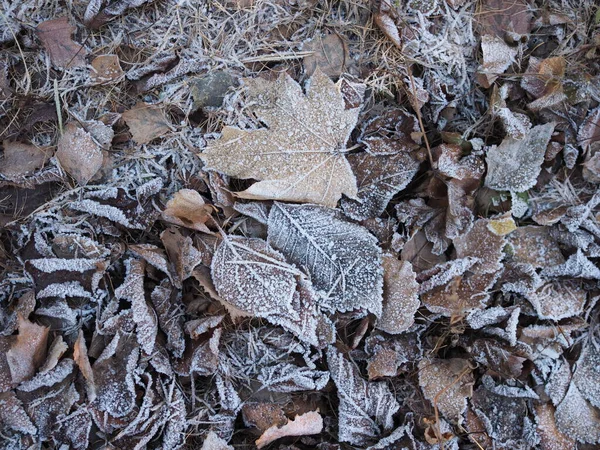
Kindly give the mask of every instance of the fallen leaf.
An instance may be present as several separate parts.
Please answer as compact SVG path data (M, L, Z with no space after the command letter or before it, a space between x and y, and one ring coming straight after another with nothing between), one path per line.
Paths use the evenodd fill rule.
M575 440L559 431L555 422L555 407L550 403L535 405L535 409L537 428L541 439L540 446L541 450L555 450L559 449L564 450L573 450L576 448L576 444Z
M394 45L401 49L402 49L402 43L399 31L394 20L390 15L392 11L392 6L390 0L382 0L380 4L377 12L372 15L375 23L379 28L389 39Z
M259 449L280 438L290 436L302 436L315 434L319 434L323 428L323 420L320 414L316 411L313 411L302 414L291 420L286 424L279 428L277 425L275 425L266 430L255 443Z
M580 127L577 136L578 143L584 150L588 150L593 147L598 146L598 142L600 142L600 107L590 111L588 115ZM598 153L595 154L597 157Z
M55 19L49 20L40 23L37 27L37 33L48 53L53 65L60 68L64 68L81 67L86 65L85 56L88 54L84 47L72 40L71 36L76 29L76 26L70 24L67 17L63 17Z
M577 385L583 396L596 408L600 408L600 351L596 346L594 342L588 342L582 349L581 354L577 363L577 368L573 376L572 381Z
M327 360L332 379L337 387L339 402L339 441L348 442L353 445L362 446L371 439L380 435L385 431L389 431L393 426L393 416L398 410L400 406L385 381L373 382L367 382L360 375L357 368L332 346L327 349Z
M25 410L22 403L15 394L14 391L9 391L5 392L0 392L0 424L3 430L10 429L22 433L32 435L36 435L38 430L32 422Z
M12 341L6 354L6 358L13 383L17 384L32 378L38 369L43 363L46 357L46 350L49 328L35 324L19 314L18 317L18 327L19 333Z
M194 246L192 238L183 234L178 230L174 228L170 228L162 232L160 236L168 256L173 274L172 278L175 285L180 288L182 283L191 276L195 268L202 263L206 261L206 255Z
M490 219L479 219L474 224L470 231L453 240L456 251L456 258L463 258L469 257L480 259L469 270L478 273L492 273L496 272L502 268L501 260L504 257L503 250L507 242L505 237L492 232L488 227L490 222Z
M275 202L271 209L268 224L268 241L272 246L280 251L295 265L308 270L314 288L323 297L322 304L327 308L343 312L361 308L380 317L382 305L382 293L383 279L381 267L381 251L377 244L377 239L364 228L345 220L339 212L322 206L312 205L293 205Z
M205 223L211 219L211 215L214 211L213 207L205 202L202 196L196 191L189 189L181 189L173 195L173 197L167 202L165 210L162 213L162 217L165 221L199 231L210 233Z
M210 431L204 440L202 445L201 450L234 450L234 447L227 444L228 442L222 439L214 432Z
M467 399L472 396L474 381L472 369L467 359L456 358L446 360L436 359L424 359L419 362L418 367L419 384L425 397L432 402L433 408L438 408L441 414L452 422L460 422L467 407Z
M600 442L600 414L599 410L593 407L584 397L582 393L575 383L571 383L564 398L556 407L555 416L556 424L559 431L563 434L583 443L596 444Z
M504 38L507 33L513 33L517 35L528 35L532 28L532 13L529 8L529 6L525 0L488 0L480 5L476 15L476 20L483 29L482 35L489 34Z
M11 178L15 178L31 174L37 169L43 167L52 155L51 149L42 148L32 145L24 144L17 142L3 141L4 150L3 157L0 161L0 173L5 176Z
M94 176L101 169L104 157L102 150L92 138L91 134L87 132L73 123L68 123L65 127L64 132L58 142L57 150L55 155L63 169L73 177L79 185L85 186Z
M283 411L282 406L275 403L253 402L247 402L242 408L243 420L247 427L253 426L263 433L270 428L276 429L285 425L288 421Z
M116 55L102 55L92 59L91 65L93 70L90 74L91 81L95 83L105 83L119 79L124 73L120 66L119 57Z
M527 135L521 141L510 137L505 138L499 146L493 146L487 150L486 160L488 167L488 172L485 179L486 186L499 191L524 192L535 185L540 172L547 146L554 130L554 123L539 125L531 129Z
M171 126L165 117L164 112L160 107L141 102L130 109L124 112L122 116L130 130L133 140L139 144L146 144L159 137L165 134L171 130Z
M514 61L518 53L517 48L509 47L502 38L490 35L483 35L481 45L483 56L483 60L482 64L478 70L477 79L484 88L489 88L494 81L509 68Z
M350 166L343 153L347 141L356 124L360 108L346 109L339 82L335 85L321 70L316 70L308 84L306 96L300 87L288 74L283 74L275 81L267 81L261 78L244 80L247 87L247 102L253 105L250 109L269 128L250 131L225 126L220 139L210 144L200 156L206 165L204 170L215 170L236 178L260 180L245 191L237 193L239 197L253 199L270 199L317 203L334 207L343 193L353 199L357 193L356 181Z
M94 374L89 359L83 331L79 330L78 336L73 349L73 358L85 380L86 380L86 387L88 399L91 403L96 399L96 388L94 380Z
M547 227L530 225L516 228L508 237L508 241L512 249L511 259L520 264L530 264L536 268L541 268L552 267L564 263L565 259L556 241L551 237Z
M388 333L395 334L401 333L409 329L414 322L414 316L420 305L418 294L419 285L416 281L416 276L409 261L401 261L391 255L387 254L383 256L383 305L381 319L378 320L376 327Z
M341 37L335 33L323 36L319 36L313 39L303 46L302 50L308 52L313 52L310 56L305 56L303 62L306 75L310 77L313 75L317 67L327 76L335 78L339 77L344 70L347 56L346 46Z

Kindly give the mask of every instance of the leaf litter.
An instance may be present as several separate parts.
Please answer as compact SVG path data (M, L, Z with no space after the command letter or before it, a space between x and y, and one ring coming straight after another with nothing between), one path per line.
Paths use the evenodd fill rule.
M452 0L354 2L294 1L94 1L70 4L24 1L2 3L0 76L0 429L3 448L231 449L235 448L310 449L594 448L600 445L599 322L600 193L598 57L600 34L597 5L592 1Z

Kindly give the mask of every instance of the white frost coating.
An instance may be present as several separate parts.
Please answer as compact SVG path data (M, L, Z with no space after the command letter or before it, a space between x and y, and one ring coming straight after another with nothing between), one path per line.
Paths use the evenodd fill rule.
M39 298L56 297L64 299L68 297L75 297L92 298L92 294L83 288L83 287L78 281L68 281L70 282L58 283L54 283L49 285L37 293L35 297Z
M583 348L579 359L577 363L577 368L572 380L578 387L585 398L595 407L600 407L600 351L597 347L594 342L588 342Z
M28 381L23 382L17 389L24 392L31 392L42 387L50 387L66 379L73 371L75 364L72 359L67 358L62 360L51 370L45 373L38 373L35 377Z
M393 416L401 407L385 382L368 382L362 379L354 365L343 356L333 345L327 349L327 360L332 379L337 387L339 402L339 441L348 442L354 445L365 445L371 438L379 436L384 431L390 430L393 425Z
M480 329L486 326L501 322L508 317L510 313L506 311L504 307L497 306L481 310L475 310L470 313L467 317L467 321L469 325L472 329Z
M32 259L27 261L35 268L45 273L50 273L58 271L65 271L82 273L91 270L96 270L103 260L78 258L74 259L50 258L44 258L42 259Z
M234 447L227 444L227 441L221 439L214 431L210 431L206 437L200 450L234 450Z
M130 221L121 209L108 205L104 205L89 199L73 202L69 206L73 209L97 216L107 218L107 219L122 225L128 228L144 230L146 228Z
M446 284L455 277L461 275L480 260L477 258L466 257L461 259L456 259L443 263L437 265L433 268L421 274L426 276L430 273L434 274L425 281L421 283L419 291L420 294L426 293L436 287L445 285Z
M561 403L557 405L555 416L556 423L559 430L564 434L574 438L583 443L595 444L600 442L600 422L597 410L585 399L575 383L571 383L567 392Z
M581 249L578 249L576 254L570 256L565 263L552 267L545 268L541 273L541 277L561 277L593 279L600 280L600 269L584 255Z
M274 366L262 367L260 373L257 378L265 388L272 392L281 392L288 393L302 391L319 391L323 389L329 380L329 372L324 371L312 370L307 367L300 367L291 363L281 363Z
M309 273L313 286L324 297L323 304L327 308L343 312L363 308L379 317L382 310L383 275L380 249L376 238L361 226L343 220L341 214L331 209L315 205L292 205L275 202L271 209L268 226L268 240L271 245L282 252L289 260Z
M486 159L488 170L485 180L485 186L500 191L524 192L535 185L543 162L547 144L550 140L555 126L553 123L533 127L522 140L517 140L511 137L506 137L499 146L493 146L488 149Z

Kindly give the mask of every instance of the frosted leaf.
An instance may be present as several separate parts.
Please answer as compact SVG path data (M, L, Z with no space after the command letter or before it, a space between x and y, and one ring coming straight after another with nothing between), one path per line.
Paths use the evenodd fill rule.
M541 273L541 277L561 277L576 278L593 279L597 280L600 279L600 269L584 255L581 249L578 249L576 253L570 256L566 262L552 267L546 267Z
M424 359L419 362L418 367L419 384L425 397L432 402L433 406L438 408L441 413L449 420L461 423L463 414L467 407L467 399L472 395L474 379L468 360L457 358L445 360L437 359L432 360Z
M79 282L75 281L69 281L71 282L57 283L50 284L36 294L38 299L44 298L55 297L65 299L68 297L73 297L92 298L93 294L83 288Z
M46 373L51 370L55 368L58 363L60 359L68 349L68 345L64 341L62 335L58 335L52 342L49 348L48 353L43 365L39 369L40 373Z
M67 377L73 373L74 365L74 361L71 359L63 359L55 368L48 372L44 373L39 373L31 379L20 384L17 389L23 392L32 392L45 387L51 387L64 381Z
M371 356L368 360L367 371L370 380L383 377L395 376L400 372L406 371L414 363L422 358L423 349L418 332L407 332L400 335L389 337L379 334L372 334L366 339L365 350Z
M55 155L63 169L67 172L76 180L79 185L84 186L92 179L102 166L104 156L103 151L88 132L73 123L68 123L65 127L64 132L60 138L57 145L57 150Z
M8 391L0 393L0 424L4 432L6 428L25 434L33 435L37 435L37 429L34 425L24 409L21 401L18 399L13 391Z
M356 123L360 108L346 109L344 99L340 91L341 83L334 84L327 76L317 69L307 84L306 95L302 92L302 88L285 72L275 81L268 81L262 78L246 79L248 109L267 125L268 129L248 131L232 127L225 127L219 140L211 144L200 156L206 165L205 170L215 170L236 178L260 180L246 190L237 194L240 198L269 199L316 203L334 207L342 193L352 198L357 194L356 180L343 153L346 142Z
M457 145L442 144L434 149L440 155L437 159L437 167L440 172L448 177L460 180L477 180L481 178L485 171L485 166L482 159L474 154L462 156L463 152L462 148Z
M496 306L482 310L476 310L471 312L467 317L467 321L469 325L472 329L480 329L486 326L498 323L504 320L509 317L510 313L505 308L500 306Z
M554 123L533 127L521 141L510 137L505 138L499 146L493 146L488 149L486 159L488 170L485 181L487 187L501 191L524 192L535 185L543 162L546 148L554 130Z
M158 327L156 314L146 299L144 285L145 262L135 259L131 259L124 262L127 269L127 274L123 282L115 291L115 297L119 299L125 299L131 302L131 307L133 314L133 319L136 325L136 333L139 344L146 354L151 355L153 351L156 338L158 331Z
M200 450L234 450L234 447L227 444L227 441L221 439L214 431L210 431L207 435L203 442L202 446Z
M43 363L46 357L46 347L50 328L45 327L34 323L25 318L21 314L17 314L17 327L19 331L18 335L10 338L10 345L8 350L5 355L6 360L13 384L17 384L30 379L34 376L37 370Z
M577 368L573 376L573 381L577 386L584 397L596 408L600 407L600 352L594 342L588 342L583 348L577 364Z
M590 111L588 115L580 127L577 136L578 144L585 150L590 149L593 145L597 145L600 140L599 123L600 125L600 107Z
M182 189L175 193L171 199L167 202L165 210L162 213L162 219L173 224L204 232L210 232L205 223L211 219L211 215L214 210L212 206L205 203L204 199L197 191L189 189Z
M82 273L88 271L97 269L99 264L103 262L102 260L76 258L72 259L50 258L45 258L41 259L31 259L26 261L38 270L45 273L50 273L60 271L65 271Z
M555 360L553 358L549 367L550 372L545 381L544 389L546 393L550 398L555 406L561 402L565 396L569 386L571 384L572 374L569 364L563 357Z
M470 231L463 235L453 240L454 245L456 250L457 258L464 258L468 257L480 259L470 269L471 271L482 274L495 272L501 269L502 265L500 262L503 257L503 249L506 244L506 239L492 232L488 227L490 219L479 219L474 224Z
M444 286L452 279L463 274L479 261L475 258L467 257L468 258L456 259L435 265L435 266L428 270L420 273L417 279L421 284L420 285L419 293L422 294L432 290L437 287Z
M194 269L206 260L206 253L197 249L193 244L192 238L181 233L181 231L175 228L170 228L161 233L160 237L166 251L172 267L171 271L173 274L172 278L176 287L180 288L182 282L189 278L192 274Z
M482 375L481 382L485 387L489 391L501 396L515 398L527 398L536 400L540 400L539 395L528 386L524 385L523 387L513 386L506 384L496 384L493 378L489 375ZM515 380L508 380L508 383L518 384Z
M186 400L180 388L174 386L166 396L165 400L167 404L169 416L165 428L163 436L163 450L173 450L180 449L183 445L186 439L186 431L188 424L186 417L187 413L186 408Z
M60 442L68 443L70 448L77 450L84 450L89 448L89 435L92 425L92 418L86 408L80 408L67 416L60 418L56 432L55 431L54 439Z
M394 195L406 187L418 171L419 164L410 154L402 153L391 155L376 156L365 152L357 154L352 154L347 157L356 178L358 187L358 192L355 199L342 198L341 205L345 213L357 221L380 216L383 212Z
M600 442L600 411L592 406L584 397L575 383L571 383L567 392L563 399L557 406L555 413L555 418L558 429L561 433L574 438L578 441L584 443L595 444Z
M159 106L148 104L143 102L139 102L132 108L126 111L121 115L129 128L132 135L132 139L138 144L146 144L159 137L165 134L171 130L171 126L165 116L163 109Z
M337 387L339 402L339 441L348 442L353 445L365 445L368 441L393 427L393 415L398 411L400 406L385 382L368 382L363 379L354 365L332 346L327 349L327 359L332 379Z
M183 354L185 346L183 327L183 319L184 307L181 298L181 293L175 291L167 280L154 288L150 296L152 305L157 314L160 327L167 337L167 343L166 347L171 351L176 358L180 358Z
M323 428L323 420L318 411L311 411L297 416L281 427L275 425L267 429L255 442L258 450L274 441L283 437L292 436L302 436L315 434L319 434Z
M397 334L408 330L414 322L414 316L420 305L418 294L419 285L416 281L416 276L410 263L406 261L401 261L392 255L386 254L383 258L384 279L383 286L383 303L381 319L377 323L377 328L392 334Z
M462 236L464 233L468 232L472 225L473 219L472 207L473 201L471 195L468 194L463 187L463 181L456 179L450 179L446 184L448 192L448 206L446 212L445 237L451 239ZM446 250L444 249L437 250L441 253Z
M377 240L362 227L344 220L338 212L324 207L313 205L293 205L274 203L269 216L268 239L270 244L282 252L289 260L309 273L313 286L323 297L323 304L328 308L342 312L361 308L380 316L382 305L382 291L383 279L381 265L381 251L377 244Z
M252 218L256 220L260 223L266 225L268 221L269 207L266 203L262 202L255 202L243 203L235 202L234 209L238 212Z
M576 442L569 436L562 434L557 428L555 420L555 409L551 403L543 403L535 406L535 411L537 427L537 430L540 436L540 446L541 450L561 450L576 449Z
M329 372L323 371L313 370L307 367L303 367L290 363L282 363L274 366L264 367L260 370L260 373L257 378L265 388L272 392L319 391L323 389L329 380Z
M96 396L96 390L93 371L89 360L87 348L82 330L80 328L77 339L75 342L73 350L73 358L86 382L86 388L88 399L90 402L95 400Z
M581 314L587 297L586 292L578 283L571 280L566 280L547 283L535 291L525 293L525 296L534 307L539 317L543 319L559 320L564 318L571 317Z
M34 146L17 142L3 141L3 146L4 150L2 159L0 159L0 174L9 179L14 180L27 175L30 175L45 165L52 155L52 151L48 148Z
M515 47L509 47L502 38L486 34L482 36L481 46L483 55L483 61L482 65L478 70L479 74L483 75L482 84L484 88L489 88L499 75L506 71L514 61L519 50Z
M408 424L397 428L388 436L381 439L374 445L368 447L367 450L394 450L398 449L405 450L413 450L417 448L412 432L412 425Z
M170 274L167 258L163 249L153 244L133 244L128 247L131 252L143 259L152 266L166 274Z
M524 114L512 111L509 107L501 107L495 110L496 117L499 117L506 132L509 136L515 139L523 139L527 134L531 128L532 124L528 116Z
M207 332L211 329L217 327L222 321L225 317L225 315L217 315L189 321L184 324L185 332L193 339L197 339L203 334Z
M547 228L539 226L530 225L530 226L519 227L509 235L508 240L512 248L512 252L511 259L518 263L529 264L536 268L543 268L555 266L564 262L564 258L555 240L550 236Z

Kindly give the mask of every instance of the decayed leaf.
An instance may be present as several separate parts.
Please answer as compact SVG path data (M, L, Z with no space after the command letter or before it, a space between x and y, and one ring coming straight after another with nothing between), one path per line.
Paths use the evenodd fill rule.
M165 116L163 111L160 107L140 102L131 109L123 113L122 116L130 130L133 140L139 144L146 144L170 131L171 127Z
M334 207L342 193L352 198L357 194L356 180L343 153L346 142L356 123L360 108L347 109L340 91L341 83L334 84L321 70L316 70L308 85L305 96L301 88L288 74L283 74L274 82L258 78L245 80L248 90L248 102L253 105L250 110L270 128L248 131L232 127L225 127L219 140L211 144L200 156L206 164L205 170L215 170L236 178L260 180L246 190L237 194L240 198L271 199L316 203Z
M517 192L523 192L534 186L541 169L547 145L554 129L553 123L533 127L522 140L517 140L511 137L506 137L498 147L493 146L487 151L486 161L488 165L488 171L485 181L485 185L495 190Z
M406 187L418 171L419 163L407 153L398 153L394 155L385 155L377 156L365 152L361 153L348 155L348 160L357 179L358 188L357 199L342 199L341 205L345 213L357 221L380 216L394 195Z
M68 173L77 181L79 185L86 185L102 167L103 157L102 149L96 143L90 134L73 123L68 123L65 127L63 135L60 137L57 148L56 157L63 168Z
M79 44L73 41L71 37L72 33L76 30L75 26L70 24L67 17L61 17L61 18L50 20L40 23L37 27L37 33L48 53L51 61L57 67L61 68L80 67L86 64L85 58L87 51Z
M457 258L464 258L468 257L480 259L471 268L470 270L477 273L491 273L496 272L502 268L501 260L503 256L503 249L507 242L504 237L492 232L488 227L490 219L478 219L469 232L453 240L456 250Z
M346 62L347 54L346 44L338 34L330 34L325 36L319 36L312 40L303 46L303 51L312 52L314 54L304 57L303 61L306 73L309 77L313 75L317 67L326 75L332 77L339 77L343 71Z
M167 202L166 207L162 214L162 219L171 223L204 232L210 232L205 223L210 219L213 212L213 207L205 202L202 196L196 191L189 189L182 189L175 193L172 199Z
M121 68L119 61L119 57L116 55L102 55L95 58L91 63L93 70L90 75L92 82L99 83L103 83L113 81L122 76L124 72Z
M570 437L560 432L557 428L555 421L555 409L551 403L544 403L536 406L535 408L537 427L541 439L540 446L542 450L574 450L576 447L576 442Z
M376 327L386 332L393 334L397 334L407 330L414 322L414 316L420 305L418 294L419 285L416 281L416 275L412 269L412 265L407 261L401 261L389 254L383 256L383 305L381 318L377 323Z
M461 422L464 413L467 407L467 399L472 396L474 380L472 369L467 360L458 358L443 360L438 359L432 360L424 359L419 362L419 384L425 397L432 402L433 406L438 408L441 413L449 420L456 422Z
M3 157L0 161L0 173L7 177L14 178L31 174L37 169L42 168L52 155L52 153L49 149L41 148L31 145L15 142L3 141L4 150Z
M10 344L10 347L6 354L6 358L12 379L13 383L17 384L29 379L34 376L37 370L43 363L46 357L46 350L49 328L38 325L18 314L18 327L19 333Z
M115 290L115 297L119 299L125 299L131 302L133 315L133 319L136 324L136 335L141 348L149 355L152 354L158 330L157 318L155 312L150 306L145 296L144 282L145 262L141 260L131 259L125 262L127 269L127 274L125 279L121 285Z
M290 421L286 424L279 428L277 425L272 426L264 432L256 442L257 448L259 449L280 438L288 436L302 436L315 434L319 434L323 428L323 420L320 414L316 411L312 411L300 415Z
M330 321L320 312L317 304L318 298L309 283L301 279L301 272L287 263L282 255L263 240L237 237L228 237L221 242L214 255L211 267L211 276L220 297L229 305L249 315L264 318L291 331L301 339L317 346L330 342L333 337Z
M483 62L478 71L482 76L478 78L484 88L489 88L499 75L505 72L514 61L517 54L517 48L510 47L505 43L503 39L496 36L488 35L483 35L481 44L483 56Z
M591 148L593 144L597 146L600 141L600 107L590 112L580 127L577 136L578 144L585 150Z
M343 216L334 210L317 205L294 205L275 203L270 211L268 226L268 240L271 245L282 252L291 262L309 272L313 286L323 298L323 305L331 309L343 312L361 308L380 316L382 305L382 291L383 279L381 267L381 251L377 244L377 240L362 227L342 219Z
M338 389L339 407L339 441L348 442L354 445L364 445L372 438L379 436L384 431L390 430L393 425L393 416L398 410L400 406L385 382L368 382L362 379L355 366L332 346L327 349L327 359L332 379Z

